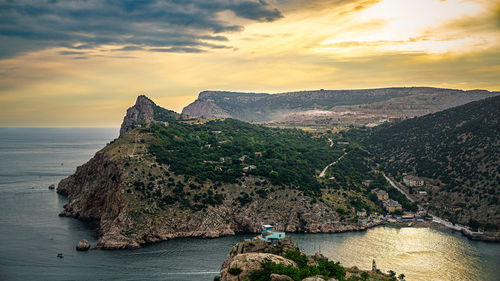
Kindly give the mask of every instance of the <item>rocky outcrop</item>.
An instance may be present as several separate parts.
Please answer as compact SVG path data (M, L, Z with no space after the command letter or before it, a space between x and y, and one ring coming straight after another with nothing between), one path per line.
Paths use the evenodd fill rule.
M120 135L122 135L129 130L133 129L140 125L144 123L149 123L154 120L154 108L156 105L154 102L144 95L139 95L136 101L136 104L128 109L120 129Z
M281 281L298 280L300 275L303 281L326 281L351 280L373 280L384 281L395 280L392 276L384 274L380 272L373 272L360 270L355 267L350 268L346 268L341 265L330 260L319 253L312 255L300 251L291 238L287 237L286 239L278 240L276 245L269 244L256 237L251 240L247 240L240 242L233 246L223 263L220 270L220 280L225 281L248 280L264 280ZM271 264L280 264L288 268L284 270ZM318 275L319 272L325 275Z
M279 241L280 247L277 247L262 240L256 237L254 239L247 241L240 242L234 245L229 252L221 266L221 270L228 267L234 260L236 256L241 254L252 253L268 253L283 256L285 255L287 251L292 251L297 249L297 247L294 243L291 238L288 237Z
M189 116L198 117L208 117L225 118L232 117L229 113L218 106L210 97L217 94L217 92L208 91L200 92L198 99L192 103L187 106L183 108L182 113Z
M278 264L282 264L285 266L290 266L297 267L296 263L292 261L281 256L267 253L248 253L237 255L229 265L229 266L221 270L221 281L234 281L245 280L252 272L261 268L261 264L268 261ZM237 268L241 270L241 273L237 274L231 274L230 268Z
M89 242L85 239L83 239L79 241L76 247L76 250L79 251L87 251L89 250L91 246Z

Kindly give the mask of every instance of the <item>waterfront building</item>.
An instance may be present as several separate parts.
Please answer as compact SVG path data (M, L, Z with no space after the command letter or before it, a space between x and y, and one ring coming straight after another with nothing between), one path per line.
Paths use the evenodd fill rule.
M273 230L273 226L269 225L262 225L262 232L260 236L259 237L260 239L273 244L276 244L278 240L286 238L285 237L285 232L277 232Z

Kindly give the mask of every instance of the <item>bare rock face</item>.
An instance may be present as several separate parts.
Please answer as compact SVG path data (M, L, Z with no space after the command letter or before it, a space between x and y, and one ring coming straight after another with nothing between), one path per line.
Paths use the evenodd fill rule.
M237 255L234 260L230 263L228 267L223 269L221 272L221 281L232 281L245 280L245 278L249 277L251 272L260 269L263 262L270 261L277 264L282 264L285 266L290 266L297 267L296 263L290 260L280 256L272 254L264 253L247 253ZM241 273L234 275L228 272L230 268L237 268L241 269Z
M270 275L271 281L291 281L294 280L290 277L286 275L278 274L272 274Z
M277 255L284 256L287 251L292 251L297 249L297 247L294 243L291 238L288 237L279 241L280 248L266 242L262 240L257 237L256 236L253 240L240 242L234 245L231 249L229 253L221 266L221 270L228 267L234 260L237 255L248 253L269 253Z
M187 106L183 108L182 113L190 116L197 117L208 117L227 118L232 116L229 113L222 109L215 103L210 99L210 97L217 94L217 92L208 91L204 91L199 94L198 99L192 103Z
M144 95L140 95L137 99L136 104L128 109L123 121L120 131L120 135L122 135L127 131L135 128L139 125L146 123L150 123L154 118L154 108L156 105L154 102Z
M87 251L89 250L91 246L89 242L85 239L83 239L79 241L76 247L76 250L79 251Z

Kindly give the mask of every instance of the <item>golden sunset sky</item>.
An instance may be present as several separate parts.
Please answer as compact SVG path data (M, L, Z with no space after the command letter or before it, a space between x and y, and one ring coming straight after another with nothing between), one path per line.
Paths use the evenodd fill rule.
M63 126L118 127L127 108L133 104L137 95L144 93L160 105L179 112L205 89L278 93L288 91L318 89L350 89L404 86L427 86L462 89L500 90L500 0L313 0L309 1L261 0L111 1L6 1L0 0L0 126Z

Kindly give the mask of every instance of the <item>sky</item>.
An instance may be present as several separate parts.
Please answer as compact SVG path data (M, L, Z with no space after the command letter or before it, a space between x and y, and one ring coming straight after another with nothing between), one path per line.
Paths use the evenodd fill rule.
M0 127L118 127L127 108L133 105L138 94L145 94L161 106L179 112L203 90L222 90L275 93L300 90L325 89L352 89L403 86L427 86L460 89L500 90L500 0L186 0L85 0L0 0Z

